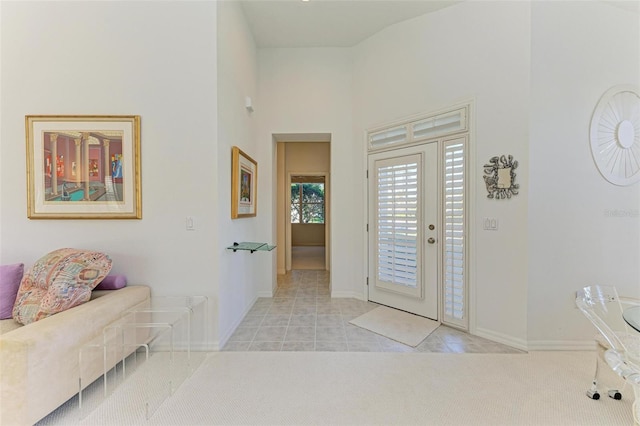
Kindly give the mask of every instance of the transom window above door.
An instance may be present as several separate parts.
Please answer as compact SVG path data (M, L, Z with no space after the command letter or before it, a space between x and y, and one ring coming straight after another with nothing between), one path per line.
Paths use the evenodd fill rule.
M368 149L370 152L397 148L401 146L405 146L422 143L431 140L458 133L466 132L468 129L468 105L432 114L428 114L416 117L412 117L380 128L370 130L367 137L368 141Z

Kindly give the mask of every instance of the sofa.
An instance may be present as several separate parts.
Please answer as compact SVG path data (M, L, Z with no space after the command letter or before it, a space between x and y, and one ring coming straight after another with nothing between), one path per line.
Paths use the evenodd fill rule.
M0 424L4 426L17 425L31 425L37 422L78 393L80 372L79 353L80 348L100 337L105 327L122 317L123 313L129 310L146 306L150 303L150 287L134 285L115 290L93 290L90 301L56 314L23 326L12 319L0 320L0 363ZM96 379L103 373L103 360L97 350L95 362L83 362L83 373L83 387ZM106 367L111 369L118 359L110 359Z

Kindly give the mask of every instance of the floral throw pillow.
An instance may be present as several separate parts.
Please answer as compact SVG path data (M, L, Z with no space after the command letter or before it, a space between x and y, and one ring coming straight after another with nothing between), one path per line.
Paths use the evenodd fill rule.
M49 253L37 261L23 276L14 306L13 315L14 320L25 325L63 311L86 302L90 299L92 290L111 270L112 262L108 255L93 251L69 248L62 248Z

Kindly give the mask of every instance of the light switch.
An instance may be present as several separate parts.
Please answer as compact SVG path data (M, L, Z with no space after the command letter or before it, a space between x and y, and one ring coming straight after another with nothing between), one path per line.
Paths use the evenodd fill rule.
M497 218L485 217L487 218L483 218L483 229L486 230L498 230L498 220Z
M186 219L186 230L195 230L195 221L193 217L191 216L187 216Z

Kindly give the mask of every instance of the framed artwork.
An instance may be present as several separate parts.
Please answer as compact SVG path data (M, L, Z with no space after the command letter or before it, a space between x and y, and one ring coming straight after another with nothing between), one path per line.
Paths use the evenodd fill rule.
M483 176L488 193L487 198L499 200L505 198L509 199L513 196L518 195L519 191L519 184L515 184L516 174L514 171L518 166L518 161L514 160L513 155L503 156L495 156L490 159L488 164L484 164L484 170L485 176Z
M633 85L619 85L611 88L604 93L597 104L592 116L590 128L590 140L592 156L601 175L612 184L622 186L630 186L640 181L640 121L640 88Z
M250 157L237 147L232 147L232 178L231 215L232 219L246 217L251 217L256 216L257 206L257 162Z
M141 219L140 132L140 116L80 116L30 115L25 117L27 165L27 216L31 219Z

